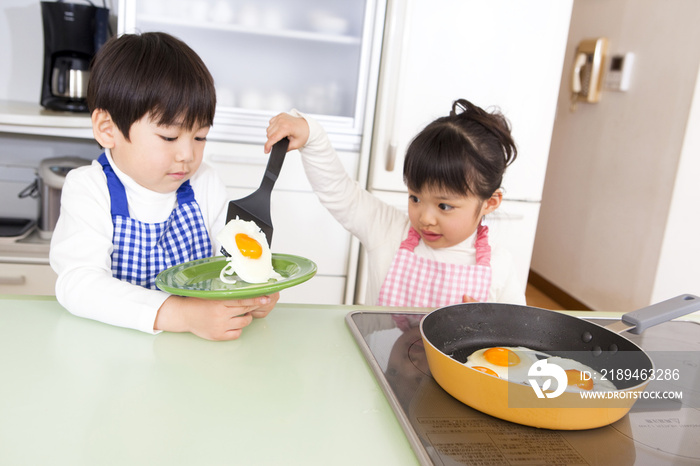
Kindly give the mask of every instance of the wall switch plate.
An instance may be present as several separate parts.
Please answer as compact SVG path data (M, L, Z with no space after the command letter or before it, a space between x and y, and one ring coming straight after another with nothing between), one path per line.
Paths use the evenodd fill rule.
M629 90L634 59L634 53L628 52L629 53L612 55L609 61L609 65L604 82L604 87L606 90L617 91L625 91Z

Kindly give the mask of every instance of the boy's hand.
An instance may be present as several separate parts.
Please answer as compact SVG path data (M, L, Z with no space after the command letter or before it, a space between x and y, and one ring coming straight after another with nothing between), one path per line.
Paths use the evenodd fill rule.
M264 146L264 151L266 154L270 152L273 145L284 137L288 137L290 142L288 149L289 151L303 147L309 139L309 126L305 119L301 117L295 117L286 113L281 113L271 119L267 131L267 140Z
M279 299L279 292L269 296L238 300L210 300L188 297L170 296L163 304L158 312L154 326L154 330L159 330L175 332L190 332L202 338L210 340L233 340L240 337L243 329L251 323L254 317L266 317Z
M263 318L267 316L274 307L280 297L279 292L270 295L266 297L270 299L270 301L267 305L263 305L251 311L250 315L255 318Z

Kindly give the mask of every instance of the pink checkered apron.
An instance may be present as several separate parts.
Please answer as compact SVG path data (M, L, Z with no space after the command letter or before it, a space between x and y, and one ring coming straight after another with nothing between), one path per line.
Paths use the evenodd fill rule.
M477 228L476 251L476 265L450 264L416 256L413 251L420 241L420 235L415 229L410 228L408 236L402 243L391 265L386 278L380 290L378 304L382 306L417 307L439 307L463 302L463 296L467 295L481 302L486 301L491 283L491 271L490 262L491 252L488 240L488 227L481 225Z

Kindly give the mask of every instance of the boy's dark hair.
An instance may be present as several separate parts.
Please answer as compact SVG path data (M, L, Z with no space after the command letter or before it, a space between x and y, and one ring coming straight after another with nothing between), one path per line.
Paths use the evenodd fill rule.
M107 111L119 129L128 140L130 126L148 113L159 125L171 125L178 124L189 130L202 126L212 126L216 104L216 96L213 78L199 56L182 41L168 34L156 32L140 34L126 34L111 39L101 47L91 62L87 96L88 107L91 113L96 109L102 109Z
M490 198L495 191L500 188L506 167L514 161L517 155L517 150L511 135L509 123L503 115L498 112L489 113L463 98L454 102L449 116L439 118L426 126L413 140L408 147L404 163L404 181L409 189L418 192L424 187L439 189L462 195L473 194L484 200Z

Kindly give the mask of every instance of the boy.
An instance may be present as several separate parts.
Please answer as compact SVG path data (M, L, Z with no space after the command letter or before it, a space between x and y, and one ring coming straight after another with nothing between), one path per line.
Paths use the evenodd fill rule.
M172 296L155 288L155 276L172 265L214 255L220 248L210 240L224 226L227 200L225 188L212 169L202 163L206 137L213 122L216 100L213 79L198 55L180 40L163 33L145 33L140 35L123 35L107 42L93 59L88 87L88 102L95 139L106 150L92 165L71 171L66 178L62 192L61 211L51 242L50 263L58 275L56 294L58 301L73 314L115 325L153 333L160 331L191 332L207 340L235 340L254 317L265 317L279 298L279 294L250 299L222 301Z

